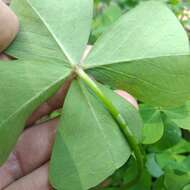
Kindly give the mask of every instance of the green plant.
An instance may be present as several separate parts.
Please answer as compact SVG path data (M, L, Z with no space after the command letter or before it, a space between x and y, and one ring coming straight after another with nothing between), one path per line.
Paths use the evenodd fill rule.
M4 162L12 149L24 127L26 118L42 103L54 94L64 84L69 80L73 80L68 92L61 117L50 164L50 183L57 189L77 190L88 189L97 185L112 174L127 162L127 167L136 167L134 171L120 188L139 188L138 183L143 182L142 178L147 180L146 189L151 178L144 166L143 153L140 147L139 143L150 144L156 142L158 146L148 147L150 151L157 148L157 150L163 149L162 144L162 134L149 142L151 135L147 131L149 120L144 113L145 128L142 136L142 121L138 111L120 97L113 93L111 89L101 84L106 84L113 88L122 88L134 95L138 100L152 106L157 106L153 110L159 107L161 111L155 120L160 126L162 121L168 122L162 113L168 113L166 107L182 105L188 100L190 93L190 67L189 44L187 35L175 16L164 3L153 1L144 2L124 15L107 30L95 44L92 50L85 60L81 62L81 57L87 44L90 33L93 8L93 2L89 0L52 1L48 0L14 0L11 6L19 17L21 25L20 32L15 41L5 52L17 59L8 63L0 62L0 85L1 89L0 98L0 163ZM177 175L172 171L168 170L167 174L163 180L167 180L166 186L170 188L169 179ZM147 166L151 174L152 162L154 157L150 156ZM167 148L177 144L180 141L170 142ZM184 184L189 178L182 176L181 178ZM148 118L154 118L154 114L148 114ZM158 184L163 183L160 178ZM146 112L144 107L141 112ZM127 161L132 154L129 163Z

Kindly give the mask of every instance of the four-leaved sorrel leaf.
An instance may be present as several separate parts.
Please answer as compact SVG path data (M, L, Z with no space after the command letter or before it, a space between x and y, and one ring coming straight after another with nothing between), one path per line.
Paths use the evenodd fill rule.
M13 0L12 7L20 19L20 31L14 43L7 49L7 53L18 59L11 62L0 62L0 145L0 164L5 161L24 127L26 120L36 108L54 94L64 83L68 76L73 75L74 80L69 91L60 121L52 156L50 167L50 180L53 186L59 190L66 189L84 190L96 185L105 179L126 162L132 151L136 159L139 175L142 173L143 161L138 144L141 140L141 134L142 122L137 110L111 90L92 80L85 72L92 74L97 81L107 84L115 88L122 88L127 90L140 100L146 103L161 106L165 106L184 103L190 95L190 66L189 43L185 32L171 11L161 2L151 1L140 4L139 6L123 16L98 40L88 57L83 62L81 58L88 41L93 11L93 0Z

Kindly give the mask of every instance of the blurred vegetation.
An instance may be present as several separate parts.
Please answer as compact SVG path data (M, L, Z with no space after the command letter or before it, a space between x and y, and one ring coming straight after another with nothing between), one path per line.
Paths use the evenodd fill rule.
M190 133L186 130L181 130L178 126L171 123L166 122L164 125L164 132L162 138L154 144L146 145L142 145L142 150L144 151L144 155L146 164L144 170L142 178L131 188L126 190L190 190ZM107 30L122 14L128 11L134 7L139 3L147 0L95 0L94 17L91 35L90 39L90 43L93 44L103 32ZM136 164L132 155L129 162L112 175L112 176L96 188L93 188L93 190L121 190L123 185L127 183L130 179L134 177L136 169ZM167 3L174 12L186 30L190 38L190 0L183 1L181 0L162 0ZM139 110L142 112L144 110Z
M93 44L102 33L109 28L109 26L115 22L122 14L128 11L134 7L139 3L143 1L148 1L146 0L95 0L94 16L94 20L92 26L92 31L90 39L90 43ZM172 8L176 15L189 33L190 33L190 0L161 0L167 3Z

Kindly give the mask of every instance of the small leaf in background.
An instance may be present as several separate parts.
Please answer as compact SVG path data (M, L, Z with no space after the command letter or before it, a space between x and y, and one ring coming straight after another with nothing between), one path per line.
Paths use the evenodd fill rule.
M172 124L174 128L178 127L184 129L190 130L190 105L189 101L183 106L172 108L166 108L149 106L145 104L140 104L140 112L144 122L143 135L143 144L152 144L156 142L163 136L164 132L164 125L168 123L168 122ZM166 121L163 117L167 118L167 123Z
M162 137L159 141L152 145L150 145L150 149L152 149L157 152L158 151L162 151L167 149L175 145L180 141L182 137L181 135L181 131L175 124L171 122L166 119L164 119L164 133Z
M123 186L132 179L136 176L137 169L136 166L136 162L133 156L131 156L128 162L114 173L109 179L109 188L101 188L101 186L95 190L110 190L113 188L113 190L119 190L124 189ZM132 187L127 188L127 190L150 190L151 188L151 177L147 171L148 170L144 169L142 176L140 180L136 182L136 184ZM96 189L92 189L94 190Z
M121 6L126 9L130 9L137 5L139 2L144 1L142 0L117 0L120 5Z
M132 187L128 188L128 190L150 190L151 188L151 177L150 175L146 169L144 169L143 173L139 181L137 181L135 185ZM136 163L133 157L132 157L128 163L127 164L126 172L124 176L124 184L128 182L132 179L133 179L136 173L137 172L139 172L136 169Z
M99 14L93 21L92 28L92 32L89 40L90 42L90 44L94 44L97 38L104 32L109 29L110 26L121 16L123 12L119 6L115 3L110 3L103 11L103 13Z
M182 190L190 190L190 184L189 184L185 186Z
M190 143L184 140L181 140L179 143L172 147L166 150L159 153L156 153L156 160L160 167L164 170L170 169L171 170L177 170L181 172L189 172L190 170L190 155L189 157L190 149Z
M190 179L190 173L186 173L184 174L180 173L176 173L173 171L168 171L168 173L167 171L164 179L164 182L166 189L171 190L180 190L184 188L185 186L189 185Z
M140 113L143 119L144 124L143 131L143 144L152 144L158 141L163 136L164 130L164 125L160 109L153 107L141 104L140 107Z
M190 142L183 139L182 139L179 141L180 142L166 151L171 152L175 154L181 154L190 153Z
M168 119L175 123L177 126L183 129L189 130L190 132L190 101L189 101L183 106L178 107L171 109L166 109L164 112Z
M151 153L147 155L146 167L148 171L152 176L153 177L159 178L160 176L164 174L164 173L159 165L156 160L156 155L153 153Z
M164 176L162 176L158 178L153 185L153 190L168 190L165 188L164 181Z
M188 166L189 158L182 155L172 154L173 153L162 152L164 153L160 153L156 154L156 159L161 168L165 170L169 169L172 170L177 170L182 172L186 172L190 171L190 166Z

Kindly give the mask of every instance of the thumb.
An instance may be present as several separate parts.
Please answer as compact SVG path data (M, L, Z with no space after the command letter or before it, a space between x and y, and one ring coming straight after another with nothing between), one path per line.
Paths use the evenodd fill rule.
M18 31L19 27L19 23L17 17L9 7L1 0L0 1L0 34L0 52L7 48L14 39Z

